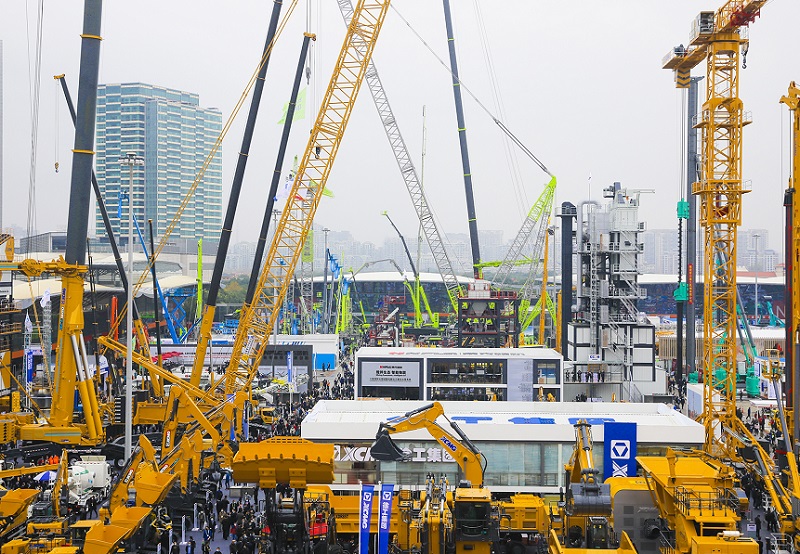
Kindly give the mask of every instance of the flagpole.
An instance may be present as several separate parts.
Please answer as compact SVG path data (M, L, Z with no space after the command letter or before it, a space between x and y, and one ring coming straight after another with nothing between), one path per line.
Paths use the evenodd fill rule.
M375 535L374 544L375 552L380 554L379 546L380 526L380 513L381 511L380 504L382 497L382 481L378 481L377 488L377 499L378 497L377 514L378 517L376 529L377 531ZM373 502L374 505L374 499Z
M358 554L368 554L366 553L362 553L361 548L361 529L362 521L363 513L362 515L363 509L363 481L359 479L359 525L358 548Z

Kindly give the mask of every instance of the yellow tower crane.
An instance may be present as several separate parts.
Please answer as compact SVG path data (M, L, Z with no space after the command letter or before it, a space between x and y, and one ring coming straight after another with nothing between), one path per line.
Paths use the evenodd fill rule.
M739 69L749 41L742 29L757 18L766 0L728 0L717 12L701 12L694 22L689 47L675 47L664 60L663 68L675 70L677 87L689 87L691 69L706 60L706 98L695 124L702 132L700 181L693 184L693 191L701 200L700 222L704 229L704 340L703 353L705 450L713 455L726 452L723 428L738 430L743 427L735 416L737 293L736 283L737 229L741 223L742 177L742 130L749 121L739 97Z

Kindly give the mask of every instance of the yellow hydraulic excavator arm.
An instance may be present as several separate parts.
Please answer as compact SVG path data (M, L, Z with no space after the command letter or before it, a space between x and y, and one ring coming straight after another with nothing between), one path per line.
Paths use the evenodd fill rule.
M402 451L392 440L391 435L416 430L425 429L454 459L464 473L465 478L469 481L473 487L481 487L483 483L486 459L455 422L451 421L445 415L442 406L438 401L382 423L376 436L376 440L371 449L371 454L374 459L382 461L400 461L408 458L407 454ZM449 423L455 434L450 433L437 423L438 417L444 417Z
M240 407L246 404L248 395L244 392L240 392L205 413L201 412L189 395L178 393L170 398L170 416L165 423L165 428L178 429L171 424L172 417L183 423L191 422L178 440L174 434L169 441L175 445L168 449L162 442L162 454L159 466L161 473L173 474L179 477L182 491L186 491L190 483L199 479L203 469L210 465L206 461L211 457L211 463L229 468L235 456L230 441L240 439L236 432L242 419Z
M112 489L109 499L108 507L101 510L101 517L112 517L127 504L131 487L136 490L136 506L154 506L164 499L178 476L159 472L156 457L155 449L145 435L140 435L138 444L121 473L119 479Z
M598 477L599 471L595 468L593 460L593 444L591 432L591 425L585 420L580 420L574 425L575 429L576 442L574 450L569 462L564 466L568 476L569 483L577 483L589 480L593 482L598 481Z
M52 494L53 512L57 517L62 517L61 504L61 498L62 492L68 487L69 473L68 458L67 451L63 449L58 466L59 466L53 486Z

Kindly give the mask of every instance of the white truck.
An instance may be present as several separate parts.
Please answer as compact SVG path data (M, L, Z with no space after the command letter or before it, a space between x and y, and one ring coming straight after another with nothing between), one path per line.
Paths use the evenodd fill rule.
M69 492L69 502L85 507L90 499L94 498L98 506L103 499L107 497L110 490L111 480L109 465L104 456L97 456L83 455L80 460L73 463L69 468L68 488Z

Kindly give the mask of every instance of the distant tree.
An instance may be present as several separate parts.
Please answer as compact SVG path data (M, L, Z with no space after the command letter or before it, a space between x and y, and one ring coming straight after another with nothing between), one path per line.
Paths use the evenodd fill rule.
M248 276L238 276L226 282L219 292L218 299L218 304L243 305L245 300L249 278Z

